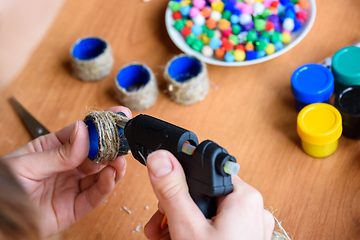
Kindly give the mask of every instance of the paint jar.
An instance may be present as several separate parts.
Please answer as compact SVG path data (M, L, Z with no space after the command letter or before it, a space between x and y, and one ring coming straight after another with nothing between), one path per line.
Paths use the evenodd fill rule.
M72 73L75 77L80 79L84 81L97 81L110 74L113 66L113 58L111 46L107 42L106 40L96 37L85 37L77 40L72 46L70 50Z
M360 85L360 48L355 46L350 46L342 49L336 52L332 58L332 70L335 80L335 89L336 93L340 93L343 89L349 86Z
M337 95L335 99L335 107L338 109L342 116L343 130L343 136L354 139L360 139L360 86L351 86L346 88Z
M338 144L338 140L342 133L342 120L341 115L337 109L330 104L322 103L314 103L316 104L311 104L303 108L299 113L297 119L297 131L301 139L301 143L303 151L307 154L313 157L319 158L323 158L329 156L334 153L337 148Z
M333 55L327 57L326 58L319 62L319 64L320 64L330 69L331 69L332 61L332 59ZM356 40L349 45L349 46L353 46L360 47L360 39L359 39L357 40Z
M209 90L209 83L207 69L205 63L194 57L183 54L181 54L171 59L167 64L164 71L164 78L166 82L167 86L167 91L170 98L175 102L180 104L187 105L193 104L200 101L204 99L207 94Z
M299 111L304 107L309 104L316 103L329 103L329 99L334 91L334 80L333 75L329 69L319 64L308 64L301 66L294 71L291 78L291 90L295 98L295 108Z
M157 82L154 74L149 67L144 64L140 63L131 63L133 64L128 64L122 67L114 78L116 95L115 94L115 98L122 104L132 110L143 110L148 108L154 104L156 100L158 95L158 91Z

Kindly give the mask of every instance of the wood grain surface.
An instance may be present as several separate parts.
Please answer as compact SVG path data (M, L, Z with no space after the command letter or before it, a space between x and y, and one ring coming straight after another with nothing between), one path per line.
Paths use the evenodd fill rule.
M296 112L290 88L290 78L293 71L300 65L319 61L360 37L360 0L317 0L317 15L315 23L308 35L295 47L283 55L267 62L247 67L222 67L208 65L209 78L212 84L210 91L204 101L190 106L182 106L172 102L162 91L154 106L142 112L173 123L196 133L200 141L210 139L218 143L236 157L241 166L239 176L262 193L266 207L276 209L275 215L293 239L360 239L360 142L341 137L338 149L333 155L324 159L316 159L308 156L301 150L299 137L296 132ZM119 67L134 61L146 63L155 73L160 84L163 82L162 73L167 61L180 52L167 35L164 18L167 1L117 0L68 0L24 69L0 95L0 131L2 135L0 142L0 152L1 156L27 143L31 138L8 102L8 97L13 96L50 130L55 131L84 117L93 107L103 109L120 104L113 99L113 79ZM149 182L146 169L129 155L127 174L103 204L89 215L61 234L63 239L146 239L143 233L143 227L157 208L157 201ZM114 51L115 63L111 75L98 82L86 83L72 78L69 67L69 49L77 38L90 35L103 37L109 41ZM124 206L132 211L130 215L124 210ZM140 225L140 233L134 230Z

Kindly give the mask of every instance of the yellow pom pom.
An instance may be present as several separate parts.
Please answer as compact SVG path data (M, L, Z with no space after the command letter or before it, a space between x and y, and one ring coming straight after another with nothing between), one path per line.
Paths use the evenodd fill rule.
M282 42L285 44L286 44L290 43L291 39L291 34L286 32L285 32L283 33L282 34L282 40L283 38Z
M201 39L205 45L208 45L211 39L207 36L208 35L203 34L201 35Z
M274 44L270 43L269 43L265 50L266 54L269 55L273 54L275 51L276 50Z
M213 11L223 12L224 8L224 3L221 1L215 1L217 2L212 2L211 5Z
M235 49L234 54L235 61L244 61L246 56L245 52L241 50L236 50Z
M189 5L191 2L191 0L184 0L180 2L180 6L182 7L186 5Z

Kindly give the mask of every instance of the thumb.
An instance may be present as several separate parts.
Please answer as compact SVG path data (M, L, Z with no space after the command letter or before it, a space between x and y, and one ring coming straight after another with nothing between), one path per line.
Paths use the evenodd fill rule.
M73 125L71 133L69 128L65 128L56 133L52 133L36 139L39 143L34 145L45 145L50 142L58 141L62 143L55 147L44 151L35 152L20 156L15 159L13 159L11 164L14 170L34 180L40 180L53 174L70 170L79 166L87 157L89 149L89 141L88 132L85 123L82 121L78 121ZM34 146L36 149L38 146Z
M167 217L170 231L174 231L183 234L191 234L190 229L194 229L195 226L199 226L199 224L207 224L206 218L204 216L192 199L189 193L183 169L178 161L170 152L163 150L159 150L149 155L147 159L147 165L152 186L155 193L160 202L163 209Z

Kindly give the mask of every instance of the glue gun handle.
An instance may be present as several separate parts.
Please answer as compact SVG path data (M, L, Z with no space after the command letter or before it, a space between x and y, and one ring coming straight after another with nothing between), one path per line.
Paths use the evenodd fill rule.
M216 215L217 210L217 206L216 197L210 197L206 195L201 194L197 193L199 192L191 191L191 187L189 185L189 191L192 198L196 204L200 209L204 215L207 219L210 219Z

